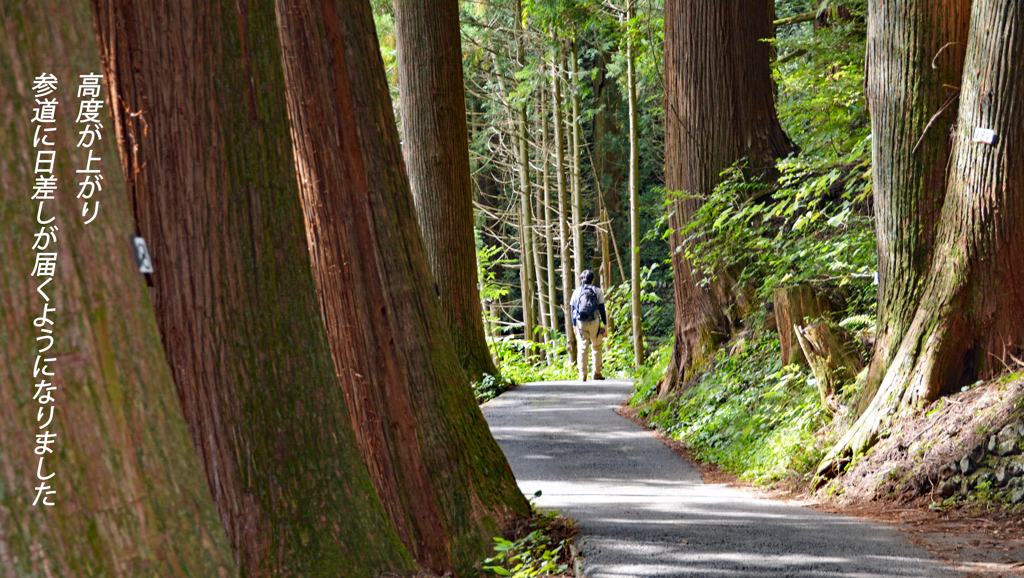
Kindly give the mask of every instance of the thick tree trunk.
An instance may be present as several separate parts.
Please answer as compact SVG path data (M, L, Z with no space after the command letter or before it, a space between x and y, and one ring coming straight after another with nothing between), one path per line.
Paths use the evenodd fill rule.
M94 0L104 66L108 75L117 141L139 232L147 239L154 263L152 295L158 324L192 437L206 469L207 478L242 576L375 576L385 571L412 572L416 567L384 511L364 464L349 416L364 399L345 399L330 353L310 266L290 138L277 29L272 6L212 1L138 3Z
M399 0L394 5L403 150L420 229L423 235L440 305L461 363L473 380L479 380L482 374L496 374L483 329L475 257L474 218L458 8L457 0L430 2L423 0Z
M475 566L489 553L497 524L510 515L527 513L529 508L468 387L432 292L424 243L414 223L415 213L405 171L369 3L365 0L277 0L292 138L316 279L335 362L352 409L362 452L391 518L420 563L439 574L475 575Z
M761 40L771 35L774 9L771 0L670 0L665 7L666 157L666 189L679 196L672 203L670 223L676 310L674 351L668 374L662 384L662 393L693 376L710 357L715 346L728 337L732 327L723 312L733 292L723 275L708 290L698 286L699 279L685 256L681 232L719 180L720 171L746 156L750 172L763 174L772 172L775 160L789 153L793 146L780 127L776 113L770 67L770 45Z
M571 359L576 359L576 348L575 335L572 325L570 309L570 299L573 289L573 277L570 271L570 233L568 223L568 209L566 201L566 187L564 154L565 150L563 132L564 127L562 113L561 71L564 67L564 49L559 47L559 60L552 62L552 82L554 117L554 138L555 142L559 229L559 250L562 273L562 298L563 320L567 342L567 351ZM563 63L560 67L557 62Z
M632 301L631 306L634 358L634 365L638 370L644 362L644 353L641 308L639 206L639 131L637 107L635 59L633 42L631 38L627 40L627 90L629 125L629 140L630 150L629 173L631 276L630 281ZM634 0L627 0L626 17L631 22L635 14Z
M85 125L75 123L79 107L80 75L102 73L88 1L37 0L32 2L0 1L0 190L0 400L0 463L3 467L0 497L0 574L6 577L43 576L55 578L160 576L181 578L237 575L232 556L186 425L163 350L143 276L138 273L129 237L134 230L104 88L102 92L101 129L91 148L105 179L89 201L89 217L83 217L84 200L76 198L90 148L75 146ZM54 150L57 190L51 200L32 201L36 153ZM35 103L34 79L45 73L56 76L57 91L41 98L58 100L54 123L33 122ZM37 254L57 253L54 276L32 275ZM36 455L36 434L56 434L50 453ZM33 397L39 384L55 387L52 403ZM37 126L52 144L33 145ZM34 326L46 308L53 325ZM48 373L33 377L37 355ZM55 233L45 245L35 235Z
M961 89L961 101L953 141L945 199L936 234L933 261L913 319L869 407L819 467L819 475L833 475L841 464L871 447L888 424L911 411L978 378L990 377L1020 357L1024 340L1024 287L1018 281L1024 273L1024 237L1020 234L1024 219L1024 125L1020 121L1024 112L1024 7L1017 0L974 0ZM973 140L979 127L995 131L991 145Z
M861 405L870 401L913 319L931 264L937 225L945 195L946 170L952 145L950 131L957 117L960 81L968 32L971 0L900 0L896 2L873 1L869 3L866 96L872 119L873 188L878 252L878 311L876 344Z

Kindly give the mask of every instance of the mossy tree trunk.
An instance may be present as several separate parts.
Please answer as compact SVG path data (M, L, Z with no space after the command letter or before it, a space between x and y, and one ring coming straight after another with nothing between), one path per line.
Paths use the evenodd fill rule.
M1024 154L1024 32L1024 7L1017 0L974 0L962 77L959 113L954 129L945 198L936 233L932 262L914 316L870 405L819 467L819 475L833 475L845 461L868 450L892 421L976 379L990 377L1020 357L1024 340L1024 287L1018 281L1024 273L1024 163L1019 162ZM995 136L991 144L974 141L975 128L993 129Z
M960 84L970 17L971 0L900 0L869 2L866 95L872 121L873 190L878 252L878 313L875 349L868 376L868 385L863 391L863 407L869 402L911 324L931 266L936 229L945 195L946 171L952 146L951 129L957 117Z
M309 261L295 163L292 155L274 3L207 0L144 3L115 0L94 0L102 58L110 89L115 129L138 231L148 240L155 268L152 295L157 321L191 435L206 469L207 479L242 576L375 576L385 572L411 573L417 568L385 512L364 463L330 351ZM406 222L419 238L412 212Z
M771 0L669 0L665 7L665 41L666 187L670 195L676 195L671 205L670 230L676 310L673 357L660 391L665 392L691 377L708 359L716 345L727 338L732 328L724 312L733 292L723 275L706 289L699 285L701 279L686 258L682 231L720 179L719 172L746 156L749 171L762 174L772 172L775 160L788 154L793 147L777 120L770 66L771 45L761 40L771 36L774 11Z
M462 365L473 380L479 380L482 374L497 375L484 334L476 265L472 184L469 158L458 0L431 2L424 0L399 0L394 4L399 86L404 155L418 218L442 311Z
M471 576L490 549L497 526L507 516L527 513L529 508L471 393L433 294L425 246L415 222L415 210L405 171L369 2L365 0L277 0L292 139L315 275L335 363L352 410L363 455L390 517L419 563L441 575L450 570L457 576Z
M232 555L181 412L142 275L137 272L129 238L134 229L106 101L101 117L104 127L92 150L104 174L103 188L91 197L99 206L95 220L85 225L75 170L85 167L88 149L76 147L82 125L77 124L79 75L102 73L88 1L82 0L0 1L0 211L0 408L0 575L7 577L225 577L237 575ZM45 72L58 77L58 91L45 97L59 100L51 147L33 147L35 98L33 80ZM32 201L36 150L56 150L56 198L43 202L43 219L57 219L45 227L37 223L38 201ZM43 496L55 506L33 505L40 457L34 453L36 433L56 433L53 453L45 453L42 471L55 495ZM41 431L34 385L43 381L55 385L52 424ZM49 301L36 291L45 277L31 277L37 252L57 252L55 276L42 289ZM54 322L50 349L33 322L42 315L45 303L57 310L46 317ZM35 234L56 226L56 239L34 250ZM43 358L53 377L32 377L37 354Z

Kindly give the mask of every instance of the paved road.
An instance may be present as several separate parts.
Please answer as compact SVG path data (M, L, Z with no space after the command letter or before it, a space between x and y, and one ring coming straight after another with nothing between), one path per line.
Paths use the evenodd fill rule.
M831 515L774 501L757 499L739 490L720 485L705 485L696 471L650 433L613 412L630 393L630 381L550 382L526 384L486 404L483 409L492 431L507 456L525 495L543 492L536 505L561 511L579 521L584 574L589 578L661 577L904 577L943 578L961 575L932 557L925 549L910 544L890 527L850 517Z

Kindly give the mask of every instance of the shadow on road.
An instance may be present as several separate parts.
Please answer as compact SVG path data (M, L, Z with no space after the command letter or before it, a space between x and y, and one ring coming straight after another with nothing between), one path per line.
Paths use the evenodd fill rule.
M618 577L775 576L819 577L950 577L960 575L931 556L926 550L909 544L888 526L755 498L737 489L703 483L698 472L648 432L613 412L631 392L631 382L610 380L598 382L548 382L525 384L482 406L492 432L507 456L523 492L529 496L540 490L537 506L556 509L578 520L581 530L578 540L585 557L584 572L590 578Z

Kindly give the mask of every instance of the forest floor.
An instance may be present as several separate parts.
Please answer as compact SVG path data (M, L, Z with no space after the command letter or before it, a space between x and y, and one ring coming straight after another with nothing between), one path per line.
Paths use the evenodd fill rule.
M1006 427L1020 428L1019 410L1024 392L1024 380L998 380L949 397L922 411L918 417L904 421L865 458L859 461L846 474L814 494L805 479L795 476L771 489L759 488L710 464L695 461L682 443L655 431L663 443L695 466L706 483L727 485L755 496L808 507L824 512L856 516L892 525L909 541L924 548L968 577L997 577L1024 576L1024 517L1021 506L1008 505L978 494L975 490L950 497L940 492L943 482L952 476L948 465L981 448ZM978 460L981 469L970 477L985 476L985 462L1024 461L1020 456L1000 457L993 453ZM622 415L644 427L648 424L627 404L616 409Z
M494 435L507 457L525 495L541 492L535 503L542 508L554 508L578 521L580 532L577 542L583 556L582 571L589 578L713 576L915 576L934 578L965 575L920 544L909 532L891 524L805 507L790 496L787 502L768 498L710 468L698 467L677 455L683 449L615 413L632 389L629 381L610 380L602 382L548 382L524 384L481 407Z

